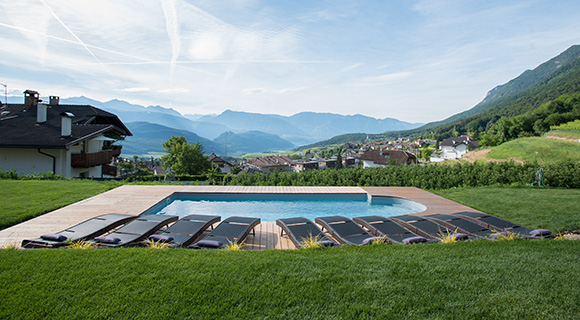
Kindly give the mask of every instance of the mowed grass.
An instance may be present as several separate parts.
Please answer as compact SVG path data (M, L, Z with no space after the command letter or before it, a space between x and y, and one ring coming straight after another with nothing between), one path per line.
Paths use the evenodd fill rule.
M0 250L0 294L3 300L0 306L0 319L72 318L77 319L397 319L574 319L580 314L580 288L577 283L580 266L578 259L580 241L562 240L524 240L491 242L483 240L466 243L409 245L378 245L307 250L238 252L179 249L156 250L144 248L76 250L65 249L13 250Z
M395 319L401 318L416 319L575 319L580 313L580 289L578 285L580 241L568 240L538 240L490 241L482 240L461 243L409 245L377 245L306 250L226 251L134 248L74 250L70 249L0 250L0 319L70 318L75 319ZM554 189L483 187L439 190L437 194L529 227L547 227L553 230L568 229L579 224L577 204L580 194L578 190ZM37 195L25 190L28 195L26 201L33 202Z
M507 142L492 148L490 152L486 155L486 159L504 160L515 159L527 162L533 163L535 159L539 164L544 163L552 163L559 162L563 160L576 161L580 161L580 143L571 141L566 141L541 137L528 137L526 138L521 138ZM536 152L538 152L536 157Z
M102 182L82 180L51 180L47 181L33 180L0 180L0 230L42 214L101 193L117 186L119 183L111 182Z
M508 220L533 229L544 228L557 232L580 230L580 189L560 189L525 187L518 188L502 187L480 187L476 188L462 188L430 191L449 199L476 209Z

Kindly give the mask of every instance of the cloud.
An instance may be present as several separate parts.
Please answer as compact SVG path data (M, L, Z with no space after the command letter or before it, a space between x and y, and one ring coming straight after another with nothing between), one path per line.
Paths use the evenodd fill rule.
M295 92L300 91L306 89L305 87L300 87L302 88L288 88L272 90L273 89L259 88L253 88L243 89L242 92L245 95L269 94L277 95L280 94L284 94L290 92Z
M172 94L179 93L185 93L190 92L190 90L185 88L171 88L167 89L163 89L158 91L160 93Z
M342 73L350 71L358 68L362 66L364 64L362 63L356 63L354 64L349 66L338 71L338 73Z
M396 73L385 74L378 76L362 78L362 79L353 83L354 86L376 86L383 85L398 81L412 77L414 74L414 72L400 72Z
M115 91L131 93L141 92L145 92L150 91L150 88L140 87L135 87L131 88L118 89Z

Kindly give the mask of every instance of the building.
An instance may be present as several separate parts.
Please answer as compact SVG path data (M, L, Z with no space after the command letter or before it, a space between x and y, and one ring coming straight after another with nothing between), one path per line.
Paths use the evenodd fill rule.
M363 162L363 168L378 167L384 167L391 163L393 164L406 165L413 165L418 163L417 157L413 154L407 151L399 150L387 150L379 149L377 150L371 150L366 152L361 156L359 160Z
M247 160L247 164L258 168L263 171L269 172L274 171L280 172L287 171L293 171L293 169L296 164L289 157L283 156L269 156L267 157L258 157Z
M212 152L212 154L208 157L208 161L212 162L217 168L219 168L221 173L228 174L232 173L233 165L227 161L219 157Z
M26 90L24 104L5 104L0 107L0 169L4 171L14 170L20 174L37 174L51 172L66 178L81 177L80 178L114 176L116 172L114 167L110 166L113 159L121 154L121 146L112 144L116 141L132 134L116 115L89 105L60 105L58 97L51 96L49 103L43 103L36 91Z
M442 141L440 145L440 148L442 152L442 158L448 160L461 159L463 155L467 153L470 149L474 149L479 146L479 142L471 140L469 136L463 136L457 137L448 138Z
M319 169L319 162L316 160L310 160L312 161L308 161L294 162L296 163L294 167L296 172L313 169L315 170Z

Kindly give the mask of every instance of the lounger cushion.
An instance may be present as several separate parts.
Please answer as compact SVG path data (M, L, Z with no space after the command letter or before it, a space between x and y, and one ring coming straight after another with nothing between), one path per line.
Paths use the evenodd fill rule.
M412 237L404 239L403 242L405 244L410 244L426 242L427 240L426 238L419 236L414 236L416 237Z
M199 240L201 241L197 242L197 246L201 247L214 248L219 248L223 246L223 245L221 242L213 240Z
M112 244L117 244L121 242L121 239L116 237L104 236L101 236L94 238L94 240L101 243Z
M56 241L61 242L67 240L67 238L65 235L59 234L43 234L45 235L41 235L41 237L43 240Z
M462 240L466 240L470 237L467 234L463 233L457 233L455 236L455 240L461 241Z
M384 238L382 237L370 237L368 238L367 238L362 241L362 245L365 245L373 243L374 241L378 241L380 240L382 242L386 242Z
M322 240L324 241L319 241L318 243L323 246L328 247L334 246L336 243L332 241L328 240Z
M552 232L550 230L544 229L536 229L529 232L530 236L534 237L543 236L551 235Z
M158 234L154 234L150 236L149 235L149 239L154 241L171 242L175 239L171 236L164 235Z

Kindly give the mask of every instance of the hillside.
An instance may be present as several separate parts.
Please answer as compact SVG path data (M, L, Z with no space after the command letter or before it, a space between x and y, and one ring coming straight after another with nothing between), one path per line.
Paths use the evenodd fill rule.
M579 90L579 83L566 83L573 82L561 78L577 78L573 75L580 69L579 59L580 55L580 45L575 45L548 61L543 63L533 70L527 70L517 77L502 85L497 86L488 92L486 96L482 101L472 108L441 121L429 123L417 130L423 130L457 122L490 111L504 109L511 109L506 114L513 114L519 108L531 108L547 101L554 99L564 93L573 93ZM560 90L553 90L558 87Z
M123 146L122 155L142 155L163 153L163 143L173 136L184 136L191 145L198 142L202 145L205 153L211 153L213 151L217 153L223 153L224 148L210 140L199 136L191 131L175 129L160 125L147 122L131 122L126 124L134 135L127 138L121 142Z
M566 94L573 95L580 92L580 45L575 45L534 69L525 71L521 75L505 84L498 86L490 91L484 100L472 108L441 121L429 123L421 127L410 130L386 132L382 134L367 135L371 139L394 138L402 136L421 136L441 140L458 134L469 134L485 132L493 126L501 117L511 117L531 112L544 104L559 99L567 101ZM337 144L352 141L361 141L366 138L367 134L347 134L336 136L330 139L306 146L304 148L333 144Z
M181 130L146 122L132 122L127 124L134 136L128 137L122 142L123 148L122 155L151 155L156 156L163 152L163 143L173 136L184 136L190 144L198 142L203 146L204 153L208 154L213 152L219 155L225 154L226 150L226 132L212 141L187 130ZM227 154L235 156L244 153L285 150L295 147L292 143L275 135L265 133L258 131L250 131L246 132L238 133L227 132Z

